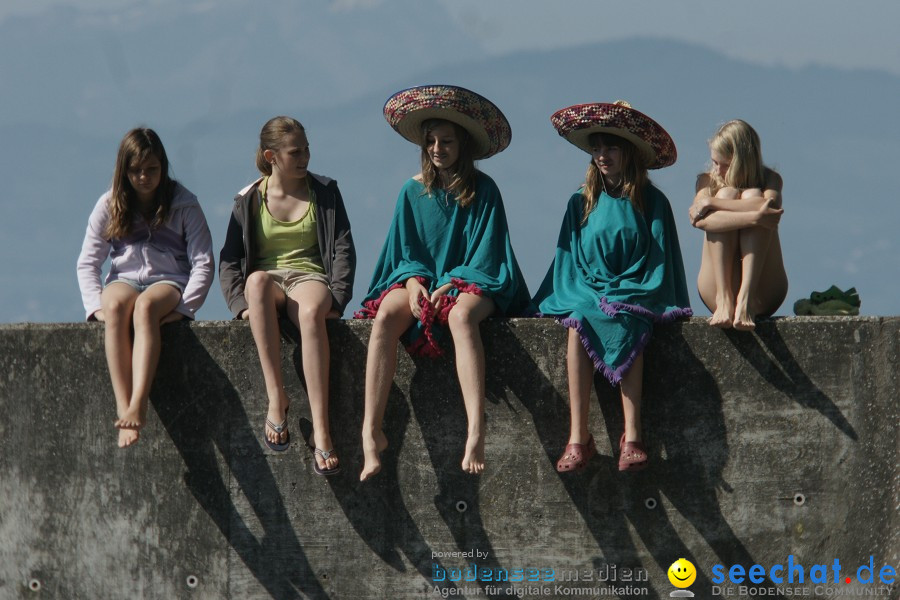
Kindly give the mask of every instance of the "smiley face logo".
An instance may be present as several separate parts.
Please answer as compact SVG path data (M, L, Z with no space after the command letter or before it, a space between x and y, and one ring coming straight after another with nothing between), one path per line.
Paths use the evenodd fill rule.
M695 582L697 572L695 566L689 561L683 558L680 558L669 567L667 572L670 583L677 588L686 588Z

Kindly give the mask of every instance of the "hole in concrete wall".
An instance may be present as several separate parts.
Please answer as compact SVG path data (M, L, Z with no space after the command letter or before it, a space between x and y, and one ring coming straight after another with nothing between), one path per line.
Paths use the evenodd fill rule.
M199 580L197 576L193 575L189 575L186 579L186 583L188 587L192 589L197 587L199 583Z
M32 591L36 592L41 590L41 583L39 580L35 579L31 579L28 584L29 589Z
M796 506L803 506L805 503L806 499L804 494L800 493L796 493L793 498L793 501Z
M656 508L658 504L656 499L651 497L645 499L644 503L646 508L652 510Z
M466 502L462 500L458 500L460 501L457 501L455 506L457 511L461 513L465 512L467 510L468 506Z

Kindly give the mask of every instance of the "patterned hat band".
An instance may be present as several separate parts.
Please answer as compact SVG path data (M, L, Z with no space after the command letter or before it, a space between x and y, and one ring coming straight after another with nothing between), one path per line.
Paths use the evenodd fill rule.
M511 128L503 113L492 103L481 95L461 87L445 85L428 85L410 88L396 93L387 100L383 109L384 115L390 126L408 140L418 145L423 145L422 124L429 119L444 119L462 127L469 133L473 146L473 158L478 159L487 158L502 151L509 145L511 138Z
M589 153L591 152L590 136L597 133L605 133L619 136L633 143L644 156L648 169L657 169L672 165L676 161L677 153L674 142L669 134L655 121L648 116L632 108L627 102L618 101L614 103L597 103L573 105L558 111L551 116L551 122L560 135L576 146Z

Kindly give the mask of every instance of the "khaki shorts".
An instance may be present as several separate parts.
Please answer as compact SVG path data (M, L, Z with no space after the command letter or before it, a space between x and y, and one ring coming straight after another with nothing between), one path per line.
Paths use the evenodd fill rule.
M288 297L296 287L301 284L310 281L316 281L321 283L330 290L330 283L328 278L325 274L313 273L291 269L273 269L266 272Z

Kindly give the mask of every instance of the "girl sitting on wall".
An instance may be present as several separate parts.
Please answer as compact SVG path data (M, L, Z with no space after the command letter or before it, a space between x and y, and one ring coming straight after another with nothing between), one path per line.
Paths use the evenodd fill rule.
M676 161L676 149L669 134L649 117L622 102L573 105L555 113L550 119L562 137L591 155L584 184L569 198L553 262L534 300L543 315L556 317L568 330L568 374L571 421L569 441L556 466L559 472L582 470L597 451L588 427L590 399L594 370L600 371L612 384L620 386L625 427L619 442L619 471L632 471L646 468L648 461L641 425L643 351L651 336L653 325L691 315L682 260L674 221L667 197L648 180L647 170L667 167Z
M290 402L285 392L281 367L281 340L277 315L285 314L300 332L303 370L314 429L312 439L307 442L313 452L313 469L319 475L331 475L340 472L340 464L331 440L328 414L330 351L325 319L339 318L351 297L356 263L355 249L343 200L335 180L309 172L310 148L304 127L294 118L280 116L269 119L260 132L255 165L263 176L239 192L235 199L224 245L220 254L220 283L229 308L237 318L249 321L257 348L267 393L267 414L263 431L264 442L272 451L283 452L291 446L287 417Z
M721 126L709 142L711 169L697 178L695 199L689 210L691 224L705 233L698 283L700 297L712 313L709 323L713 327L751 330L755 328L755 318L773 315L787 295L788 285L777 228L782 214L782 178L762 162L760 138L754 129L744 121L734 120Z
M206 218L195 195L170 177L167 155L158 135L152 129L138 128L128 132L120 142L111 189L100 197L91 213L77 267L79 284L87 319L105 322L105 350L117 408L118 446L127 447L138 441L141 428L145 425L149 395L159 358L161 325L186 318L193 319L205 299L214 276L214 261ZM101 283L101 269L107 258L112 259L105 287Z
M411 353L435 356L442 352L439 341L443 325L449 329L453 339L458 375L468 422L468 436L461 465L465 473L480 474L485 467L484 432L485 357L478 325L492 315L517 315L528 311L531 300L511 246L502 197L493 179L475 168L474 161L494 155L509 146L511 131L506 118L494 104L474 92L454 86L436 85L406 89L388 98L383 113L394 130L421 148L421 172L409 179L401 189L388 235L380 255L364 304L357 317L374 319L367 354L364 419L362 437L365 463L359 479L366 480L381 470L380 454L388 445L382 424L391 383L396 370L396 348L401 337Z

